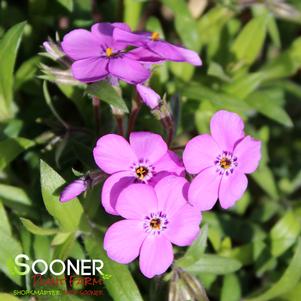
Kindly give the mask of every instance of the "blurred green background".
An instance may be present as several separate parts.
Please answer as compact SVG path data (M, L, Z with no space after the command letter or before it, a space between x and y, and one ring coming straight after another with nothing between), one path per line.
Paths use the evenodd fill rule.
M301 301L301 85L301 0L288 1L274 0L173 0L151 1L125 0L22 0L10 1L0 0L0 271L0 301L21 300L113 300L118 301L205 300L205 290L210 300L231 301L263 301L267 300L290 301ZM133 29L157 31L168 40L199 52L203 60L203 67L196 68L184 63L169 63L155 67L150 85L168 100L177 126L173 147L184 145L191 137L208 131L209 118L220 108L239 113L246 122L246 131L263 142L263 158L259 169L249 177L249 189L233 209L224 212L217 205L214 210L203 214L202 235L189 250L177 248L175 268L162 277L148 280L140 273L136 262L127 266L116 264L107 258L102 247L103 231L115 220L103 212L100 202L100 184L79 199L63 205L58 202L59 191L65 182L96 168L91 152L98 135L117 131L117 125L108 104L102 101L100 108L101 133L97 133L91 98L82 87L63 84L45 72L45 64L56 68L60 65L39 53L44 51L41 46L48 36L54 39L77 27L89 28L92 24L101 21L126 21ZM102 258L105 265L104 271L109 279L104 279L103 296L13 297L13 290L33 289L32 275L20 276L14 272L12 261L19 253L27 254L33 260L40 258L48 262L54 259L67 259ZM164 134L160 122L144 107L137 119L136 129L150 130ZM132 88L123 84L123 99L130 110L134 93ZM126 128L128 115L124 114L123 123ZM66 284L52 288L65 290Z

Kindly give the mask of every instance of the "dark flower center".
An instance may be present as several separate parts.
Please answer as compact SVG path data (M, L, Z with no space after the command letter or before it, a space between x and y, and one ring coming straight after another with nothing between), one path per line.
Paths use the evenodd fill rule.
M224 169L229 169L231 166L231 160L229 158L225 157L223 157L220 161L220 167L222 167Z
M153 32L151 36L151 40L154 41L158 41L160 37L160 34L157 32Z
M150 227L154 230L160 230L161 228L161 219L159 218L154 218L152 219L151 219L150 223Z
M138 166L140 167L137 167L135 171L138 179L143 180L146 175L147 177L148 172L149 172L147 168L143 166Z

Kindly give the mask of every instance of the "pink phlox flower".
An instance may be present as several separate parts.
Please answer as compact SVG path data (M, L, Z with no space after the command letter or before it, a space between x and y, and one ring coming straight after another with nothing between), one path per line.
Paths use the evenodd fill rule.
M186 192L187 194L188 183L183 177L169 176L160 181L155 187L148 185L138 184L134 184L123 190L118 199L116 206L116 211L125 219L115 223L107 230L104 240L104 248L111 259L119 263L126 264L131 262L140 256L139 260L140 270L146 277L151 278L155 276L164 273L172 263L174 259L172 245L185 246L191 245L200 232L199 226L201 219L201 215L199 211L187 202Z
M129 44L114 40L113 35L114 29L118 28L124 31L130 31L130 28L124 23L97 23L92 26L91 31L80 29L73 30L64 36L61 46L66 55L74 61L71 68L74 78L82 82L93 82L109 78L109 80L116 78L131 84L137 84L145 81L150 77L150 72L128 52L124 52Z
M60 201L62 202L66 202L71 200L75 198L87 190L89 186L89 180L82 178L75 180L66 186L60 195Z
M160 105L161 99L160 95L150 88L141 84L136 85L136 89L142 101L152 110L156 108Z
M244 124L241 118L237 114L222 110L214 114L210 123L211 135L206 134L197 136L188 142L183 154L183 159L186 170L191 174L197 175L193 180L190 186L188 196L189 200L192 204L196 205L202 210L210 210L219 198L222 208L226 209L234 205L237 200L241 198L247 187L248 181L246 175L255 171L259 163L261 156L261 142L255 140L251 137L244 134Z
M119 195L123 189L134 183L142 183L154 185L160 180L167 175L173 174L182 175L184 171L183 163L176 154L169 150L166 144L160 135L148 132L132 132L129 138L129 142L120 135L112 134L105 135L99 139L93 151L94 159L99 168L110 175L103 185L102 192L102 204L108 213L117 215L115 208L116 202Z
M121 28L115 28L113 35L116 40L122 42L138 47L131 54L139 60L142 61L152 63L160 62L166 60L178 62L186 62L198 66L202 65L202 62L198 54L194 51L178 46L172 44L161 39L158 32L149 33L151 32L145 32L135 33L130 31L124 30Z

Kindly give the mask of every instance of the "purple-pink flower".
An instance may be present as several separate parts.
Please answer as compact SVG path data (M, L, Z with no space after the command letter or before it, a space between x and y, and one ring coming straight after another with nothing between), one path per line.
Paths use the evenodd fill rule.
M192 174L197 174L190 186L188 196L189 201L197 206L202 210L210 210L219 198L222 208L226 209L234 205L237 200L241 198L247 187L248 181L246 175L255 171L259 163L261 156L261 142L255 140L251 137L244 134L244 124L241 118L237 114L222 110L213 115L210 125L211 135L206 134L197 136L188 142L183 154L183 159L186 170Z
M134 184L123 190L118 199L116 206L116 211L125 219L115 223L107 230L104 240L104 248L111 259L122 264L126 264L131 262L140 256L139 263L141 271L146 277L151 278L155 276L164 273L172 263L174 259L172 245L185 246L190 245L199 233L199 226L201 219L201 215L199 211L187 202L186 194L188 183L183 177L169 176L160 181L154 188L150 185L138 184Z
M160 105L161 97L153 90L152 89L141 84L136 85L136 89L141 98L142 101L149 107L153 110L154 109Z
M202 65L202 61L197 53L191 50L182 47L176 46L161 39L158 32L149 33L149 32L138 33L134 33L128 30L125 30L121 28L115 28L113 35L116 40L122 42L138 47L131 53L139 60L147 62L156 62L168 60L178 62L187 62L194 65L198 66Z
M80 29L74 30L65 35L61 45L64 52L74 61L72 65L72 71L74 78L82 82L93 82L112 77L119 79L131 84L137 84L146 81L150 75L150 71L145 68L142 64L134 59L130 52L126 53L124 50L127 48L128 44L123 42L117 42L113 37L113 31L117 28L121 29L125 32L130 31L130 28L124 23L97 23L92 26L91 31Z
M75 198L85 191L86 191L89 185L88 181L84 179L77 179L66 186L60 195L60 201L62 202L66 202Z
M185 171L182 163L175 153L169 151L166 144L160 135L148 132L132 132L129 138L129 142L121 136L114 134L109 134L102 137L98 140L93 152L96 164L105 172L111 175L105 182L102 189L102 204L108 213L117 215L118 213L115 209L116 202L122 190L134 183L144 183L154 185L161 179L167 175L174 174L181 175Z

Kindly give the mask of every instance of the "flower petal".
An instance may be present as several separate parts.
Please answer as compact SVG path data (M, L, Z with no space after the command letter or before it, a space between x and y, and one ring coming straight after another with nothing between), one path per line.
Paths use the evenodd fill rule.
M157 275L163 274L173 262L173 253L172 246L168 239L163 235L155 236L150 234L144 241L141 248L139 262L141 271L146 277L151 278Z
M158 202L157 197L155 191L151 186L144 184L132 184L121 192L116 204L115 208L118 213L123 217L129 219L144 219L146 215L153 212L157 212L158 208Z
M147 43L147 47L152 51L161 56L163 59L173 61L182 62L186 60L180 52L179 53L175 46L169 43L164 41L159 40L157 41L148 41Z
M121 50L127 47L127 44L118 42L113 38L113 33L116 28L121 27L124 29L129 29L127 25L124 23L108 23L102 22L104 23L98 23L94 24L91 28L91 31L93 35L99 42L101 46L103 52L104 52L106 48L112 48L114 52L114 50Z
M110 214L117 215L118 215L117 211L115 209L116 203L118 198L120 194L125 188L134 183L135 179L131 173L131 172L126 171L124 172L119 172L112 175L104 182L102 190L101 198L102 204L105 209L106 212Z
M182 161L176 153L172 151L168 150L166 154L158 161L154 164L156 172L159 172L166 171L170 173L174 173L179 176L183 176L185 173L185 169Z
M185 178L171 175L166 177L158 182L155 187L156 194L158 199L158 210L162 211L168 215L168 218L170 218L177 213L180 208L187 203L187 194L189 183Z
M116 28L113 33L113 36L116 41L127 43L130 45L135 46L142 46L144 41L147 39L148 39L148 35L140 34L138 34L120 29L121 28Z
M140 84L139 83L136 87L137 91L139 94L143 102L152 109L153 109L159 106L161 98L155 91L150 88Z
M104 58L99 58L95 57L93 58L89 58L76 61L72 64L72 73L74 77L74 78L82 82L88 82L86 83L98 81L105 78L108 74L107 66L108 64L108 60Z
M121 57L113 57L111 58L108 66L109 72L113 75L126 82L132 84L136 84L144 82L150 77L150 71L148 70L140 63L127 57L126 53Z
M138 47L132 50L127 53L127 57L132 59L138 61L145 63L157 63L157 64L164 61L164 60L161 56L150 50L146 48L142 47Z
M244 137L244 125L243 121L240 116L235 113L230 112L222 110L214 114L211 119L210 126L212 136L223 151L228 151L233 152L235 145L238 141Z
M118 29L125 31L130 32L131 30L128 24L121 22L116 22L112 23L112 24L114 28L115 29L113 30Z
M79 179L77 179L66 186L62 192L60 196L60 201L62 202L66 202L70 200L75 198L87 189L87 181Z
M215 167L211 167L204 170L197 176L193 180L189 188L188 195L188 199L190 203L198 208L202 211L210 210L216 202L218 197L218 192L221 178L216 172Z
M109 258L119 263L125 264L129 263L138 257L141 245L147 235L144 231L142 222L138 221L127 220L123 220L115 223L109 227L105 235L104 240L104 248L107 252Z
M235 148L234 153L237 158L239 163L238 168L242 173L251 173L255 171L258 166L259 162L261 158L261 142L253 139L252 137L248 136L246 136L243 140L238 143Z
M223 176L220 186L219 196L219 200L222 207L222 208L227 209L235 204L235 202L241 198L244 193L246 189L248 184L248 180L246 176L244 174L237 172L236 171L233 175L227 176Z
M132 132L129 138L130 144L136 155L138 159L147 159L151 163L155 163L165 155L168 149L166 144L160 135L149 132L145 132L141 131L142 132Z
M137 157L131 148L129 144L122 136L114 134L107 134L99 139L96 145L93 150L94 159L97 165L104 171L109 174L111 174L119 171L123 171L130 170L130 166L137 161Z
M189 63L196 66L201 66L202 64L202 62L198 54L194 51L181 47L173 45L172 45L175 49L177 51L181 54L185 62Z
M172 218L168 225L168 227L163 234L174 244L181 246L187 246L192 244L192 243L198 235L200 231L199 227L201 220L201 215L200 211L191 205L187 204L180 208L180 209Z
M216 157L218 156L221 151L215 141L210 135L206 134L200 135L195 137L188 142L184 150L183 155L183 159L185 167L188 172L192 174L196 174L209 167L214 166L214 162Z
M70 58L74 60L78 60L87 58L92 57L98 57L101 49L99 43L90 31L82 29L77 29L72 31L65 35L61 44L63 50Z

